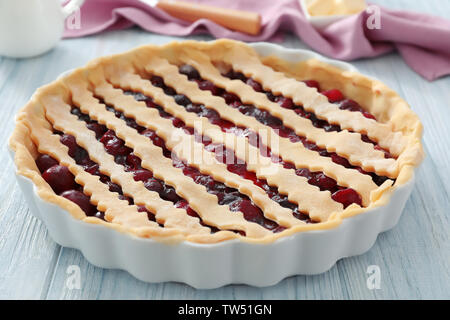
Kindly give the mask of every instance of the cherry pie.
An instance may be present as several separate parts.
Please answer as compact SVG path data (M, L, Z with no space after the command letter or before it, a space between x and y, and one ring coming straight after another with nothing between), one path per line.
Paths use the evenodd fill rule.
M407 182L423 157L421 142L422 126L417 117L397 94L378 81L314 60L292 63L273 57L261 57L246 44L228 40L211 42L184 41L161 46L143 46L123 54L101 58L40 89L18 115L16 128L10 140L19 174L32 179L41 198L61 207L85 222L100 224L139 236L165 240L185 240L193 242L210 243L239 238L255 242L268 242L295 232L335 227L343 219L386 204L395 188Z

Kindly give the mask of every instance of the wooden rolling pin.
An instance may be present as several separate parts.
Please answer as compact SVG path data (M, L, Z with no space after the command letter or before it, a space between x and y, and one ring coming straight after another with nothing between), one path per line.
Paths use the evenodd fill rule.
M205 18L231 30L243 32L251 35L255 35L259 34L261 26L260 15L256 13L252 12L237 10L221 8L208 5L204 5L187 2L166 0L162 0L157 2L156 6L173 16L182 20L193 22L200 19Z

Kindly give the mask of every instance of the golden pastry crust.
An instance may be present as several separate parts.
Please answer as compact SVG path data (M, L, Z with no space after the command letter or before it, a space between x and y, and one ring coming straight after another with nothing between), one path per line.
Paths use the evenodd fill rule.
M210 42L185 41L159 46L143 46L122 54L97 59L67 76L37 90L30 101L18 114L16 127L10 140L19 174L32 180L41 198L66 210L75 218L90 223L96 223L138 236L163 241L188 241L202 243L213 243L236 238L251 242L264 243L299 232L337 227L343 219L387 204L393 192L412 178L414 169L424 157L421 144L422 126L418 118L397 94L380 82L353 72L345 71L314 59L293 64L275 57L259 57L253 49L243 43L229 40ZM321 191L301 177L273 162L264 162L258 150L244 138L225 133L205 119L188 112L160 89L152 86L143 76L149 74L162 76L166 84L189 97L191 101L215 110L222 118L255 131L266 130L270 136L276 135L272 129L226 105L222 99L202 90L178 72L177 65L189 64L195 67L203 78L239 96L243 102L268 111L297 133L329 151L344 156L353 164L365 170L396 179L394 185L390 179L378 187L369 176L336 164L331 160L303 147L301 143L292 143L286 138L279 138L279 147L275 152L299 168L305 167L312 171L321 171L338 182L341 186L354 188L361 196L363 207L353 204L344 209L341 204L332 200L330 191ZM263 212L265 217L288 229L280 233L273 233L255 223L246 221L241 212L231 212L227 206L219 205L217 198L173 166L171 159L165 158L160 149L105 109L99 98L142 126L153 130L165 140L167 147L190 165L248 196ZM141 182L134 181L131 173L124 171L104 149L93 133L70 113L70 105L75 105L84 113L116 132L142 161L142 166L176 190L199 215L206 226L169 202L161 199L157 193L147 190ZM238 158L246 160L247 169L276 187L319 223L307 224L293 217L290 211L269 198L261 188L231 172L197 141L172 125L170 120L160 117L158 112L122 92L131 89L149 96L167 112L179 118L202 134L207 134L216 143L221 143L233 150ZM55 194L42 177L34 162L39 153L51 155L70 170L97 208L105 212L106 221L87 216L75 203ZM120 199L95 177L84 171L67 153L67 149L52 132L52 128L75 136L78 145L86 149L92 159L100 165L100 170L123 188L124 193L133 197L136 204L143 205L154 214L158 223L149 220L132 205ZM284 109L244 84L224 78L219 71L222 65L229 66L256 80L276 94L282 94L332 124L339 124L343 130L339 132L327 132L313 126L310 121L295 115L292 110ZM376 116L377 121L365 118L360 113L341 110L299 80L316 79L323 89L338 89ZM384 159L384 153L361 141L361 134L365 134L391 153L396 159ZM195 161L189 155L193 152L199 155L202 161ZM252 155L257 155L258 162L247 162ZM179 145L190 145L191 149L182 149ZM213 234L208 226L219 228ZM267 139L267 145L272 148L272 140ZM245 232L246 236L241 236L236 230ZM242 144L247 148L235 148Z

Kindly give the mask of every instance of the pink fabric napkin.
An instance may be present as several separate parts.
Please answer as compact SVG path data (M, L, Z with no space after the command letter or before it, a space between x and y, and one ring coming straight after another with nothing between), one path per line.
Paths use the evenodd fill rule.
M450 21L437 17L416 13L401 11L393 11L381 8L381 29L370 30L365 26L369 14L365 12L337 21L319 33L307 20L297 0L251 0L241 1L219 0L189 0L195 2L235 9L254 11L261 14L263 28L259 35L253 36L229 30L206 19L199 20L193 23L185 22L171 16L160 9L151 7L137 0L87 0L81 9L80 29L66 29L64 37L68 38L85 36L108 30L122 29L137 25L148 31L168 35L185 36L191 34L208 33L217 38L230 38L245 41L270 41L282 31L289 31L294 33L313 49L331 58L346 60L377 56L392 50L397 49L408 65L419 74L430 81L450 73Z

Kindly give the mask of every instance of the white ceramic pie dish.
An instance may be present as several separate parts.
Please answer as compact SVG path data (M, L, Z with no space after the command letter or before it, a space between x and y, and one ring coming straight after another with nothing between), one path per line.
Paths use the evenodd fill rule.
M90 263L100 267L126 270L138 279L148 282L158 282L173 281L186 283L196 288L209 289L231 284L246 284L256 286L267 286L275 284L288 276L303 274L317 274L327 271L341 258L362 254L371 248L378 234L395 226L399 219L414 185L414 176L405 184L397 188L386 206L376 208L346 219L336 228L325 230L317 230L297 233L268 244L257 244L234 240L211 244L201 244L189 242L182 242L174 244L163 243L148 239L140 238L98 225L91 224L74 219L70 213L55 205L44 201L37 195L36 188L30 179L16 175L32 213L45 224L52 238L59 244L63 246L79 249ZM349 64L328 59L307 50L289 49L266 43L256 43L251 45L262 55L276 55L285 60L298 61L314 58L324 61L345 70L357 71Z

